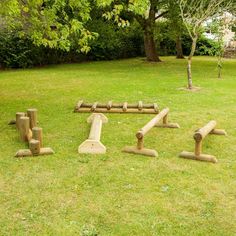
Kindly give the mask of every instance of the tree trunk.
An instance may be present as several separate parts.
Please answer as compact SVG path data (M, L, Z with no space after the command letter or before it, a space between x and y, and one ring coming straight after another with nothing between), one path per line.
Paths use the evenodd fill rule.
M188 57L187 73L188 83L188 89L192 90L191 89L193 88L192 81L192 72L191 68L192 62L192 58L194 54L196 47L196 45L198 37L196 35L192 40L191 52L190 53Z
M144 31L144 40L145 52L147 59L147 61L159 62L161 61L158 55L156 48L154 37L153 33L150 27L147 26Z
M182 46L182 41L180 36L178 35L177 34L176 41L176 54L177 52L176 57L178 59L184 59L183 51Z

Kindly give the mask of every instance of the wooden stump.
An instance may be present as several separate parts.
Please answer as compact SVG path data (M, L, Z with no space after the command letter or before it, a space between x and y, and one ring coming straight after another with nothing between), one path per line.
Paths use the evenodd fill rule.
M30 124L29 117L21 117L19 121L19 127L20 135L20 139L25 142L27 142L31 139L32 135L30 128L29 129Z
M34 127L32 130L32 138L39 141L40 143L40 147L43 147L42 128L38 127Z
M29 117L30 121L30 129L31 129L37 126L37 109L28 109L27 112L27 116Z
M19 126L20 118L25 116L25 113L23 112L17 112L16 115L16 126L17 130L19 130Z
M39 155L40 153L40 142L38 140L32 139L31 139L29 143L29 148L32 154L35 155Z

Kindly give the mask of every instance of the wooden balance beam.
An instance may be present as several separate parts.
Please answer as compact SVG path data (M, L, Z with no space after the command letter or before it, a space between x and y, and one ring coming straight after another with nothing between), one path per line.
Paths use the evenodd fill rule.
M49 155L54 154L54 151L50 148L49 147L43 148L42 139L42 128L36 127L35 126L32 130L32 139L29 140L29 149L21 149L16 153L15 157L27 157L32 156ZM26 117L21 117L23 118L20 119L24 118ZM30 119L27 117L25 118L27 118Z
M156 103L150 104L145 104L144 105L142 101L140 101L136 104L128 104L127 102L121 103L114 103L110 101L106 104L104 104L96 102L92 104L88 103L84 103L81 99L76 105L74 109L74 112L84 112L103 113L131 113L150 114L157 114L159 113L159 109L157 104Z
M102 126L103 123L107 123L108 121L107 117L104 115L99 113L95 113L91 115L87 120L88 123L92 123L89 136L87 140L86 140L79 146L78 151L80 153L100 154L102 154L106 153L106 148L100 141Z
M180 157L188 159L203 161L211 162L216 163L217 161L216 157L212 155L202 154L202 143L205 137L209 134L222 135L226 135L226 134L225 130L219 129L215 129L217 123L215 123L217 122L213 120L211 121L203 127L196 131L193 137L195 141L195 149L194 153L185 151L181 152L179 156Z
M155 150L151 149L144 148L144 137L154 126L158 127L169 128L180 128L180 126L176 123L168 123L168 118L169 108L165 108L157 115L151 120L143 127L136 133L137 142L137 146L129 146L125 147L122 151L125 152L143 155L156 157L159 155L158 154ZM163 123L161 124L157 123L162 119L163 119Z

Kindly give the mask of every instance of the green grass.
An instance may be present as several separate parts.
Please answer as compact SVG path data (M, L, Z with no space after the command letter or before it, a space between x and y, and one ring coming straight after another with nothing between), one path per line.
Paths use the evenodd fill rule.
M222 80L217 80L217 71L215 59L206 57L195 57L193 63L193 83L202 89L197 92L190 92L177 89L186 85L185 60L177 60L167 56L162 63L146 63L141 58L116 61L52 66L25 70L12 70L0 72L0 128L1 132L0 141L0 235L93 235L97 232L101 235L215 235L236 235L236 229L236 60L225 60ZM87 138L90 127L85 121L89 114L72 113L75 103L81 99L91 102L106 102L110 100L117 102L134 102L141 100L148 103L157 102L161 108L170 107L170 120L181 124L181 129L169 129L153 128L145 139L145 146L157 150L159 154L158 159L124 153L120 150L126 145L136 144L135 132L151 119L154 115L124 114L107 114L110 123L103 125L102 141L107 148L107 155L79 155L77 151L78 145ZM32 106L39 110L39 121L44 133L44 146L52 147L57 154L50 156L17 159L13 156L17 150L26 147L19 139L15 127L6 125L12 119L17 111L24 111ZM226 129L228 136L209 136L204 142L203 153L215 155L220 163L212 164L177 158L181 150L194 151L193 131L213 119L218 120L218 128Z

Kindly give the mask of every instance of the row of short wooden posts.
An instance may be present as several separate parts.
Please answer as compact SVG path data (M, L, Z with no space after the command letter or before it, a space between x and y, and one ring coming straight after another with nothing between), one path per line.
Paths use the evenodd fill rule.
M37 124L38 124L37 117L37 109L28 109L26 113L22 112L17 112L16 115L16 121L15 119L16 128L19 132L20 140L29 144L29 149L22 149L18 150L15 156L18 157L32 156L47 155L53 154L54 152L51 148L43 147L43 141L42 128L38 127Z

